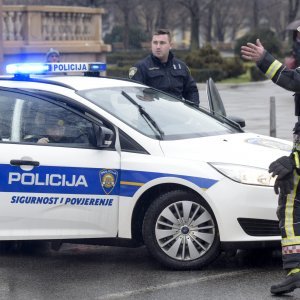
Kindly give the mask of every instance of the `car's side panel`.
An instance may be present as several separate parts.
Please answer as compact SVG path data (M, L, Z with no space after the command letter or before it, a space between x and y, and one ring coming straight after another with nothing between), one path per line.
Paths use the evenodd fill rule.
M162 156L153 156L141 154L135 154L122 152L121 164L122 172L121 171L120 195L119 224L123 224L119 228L119 237L131 238L131 223L132 219L127 216L132 216L135 206L145 192L154 187L166 184L172 184L189 188L197 193L205 199L205 191L210 188L224 177L205 163L189 164L183 165L180 161ZM160 194L157 194L151 201L154 201ZM158 165L161 172L156 172Z
M117 236L119 179L119 154L115 151L55 147L51 146L7 144L1 144L3 150L0 160L0 239L25 239L99 237L112 237ZM10 165L12 160L38 161L41 166L35 167ZM115 182L107 182L107 176L114 178Z

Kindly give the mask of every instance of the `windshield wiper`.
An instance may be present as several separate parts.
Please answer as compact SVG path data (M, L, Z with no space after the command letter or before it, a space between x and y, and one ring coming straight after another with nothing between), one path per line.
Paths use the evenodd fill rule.
M144 117L145 121L149 124L149 123L153 126L150 128L154 127L159 134L159 136L156 135L156 137L157 137L161 140L163 139L164 133L159 127L152 117L146 112L144 108L140 105L130 96L125 92L123 91L120 93L134 105L138 108L140 115Z
M232 120L226 116L223 115L218 113L214 113L213 115L222 122L223 122L243 132L243 130L239 124L233 120Z

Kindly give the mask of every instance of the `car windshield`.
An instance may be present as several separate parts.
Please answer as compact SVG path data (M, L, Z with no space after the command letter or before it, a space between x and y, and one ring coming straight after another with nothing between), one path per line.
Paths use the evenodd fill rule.
M102 88L80 91L79 94L113 115L122 121L143 134L153 138L164 140L170 140L209 136L227 134L241 132L238 128L214 118L207 113L189 105L180 100L151 88L139 87L115 87L111 88Z

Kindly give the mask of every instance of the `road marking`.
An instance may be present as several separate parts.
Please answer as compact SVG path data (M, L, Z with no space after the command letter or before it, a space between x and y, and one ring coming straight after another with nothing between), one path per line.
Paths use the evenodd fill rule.
M129 290L117 293L103 295L96 298L96 299L100 300L109 299L118 299L135 296L136 295L149 292L153 292L165 289L177 288L177 287L189 285L202 282L218 279L244 275L245 274L250 272L246 270L244 271L238 271L213 275L197 278L172 282L165 284L151 286L140 289L134 290Z

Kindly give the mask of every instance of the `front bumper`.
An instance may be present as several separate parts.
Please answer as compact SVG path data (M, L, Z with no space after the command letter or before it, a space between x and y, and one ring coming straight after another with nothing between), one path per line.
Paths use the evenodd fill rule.
M271 241L280 241L280 232L278 226L278 220L276 215L277 201L277 197L272 187L268 187L242 184L233 181L225 177L206 191L207 201L213 210L218 224L221 242L248 242Z

